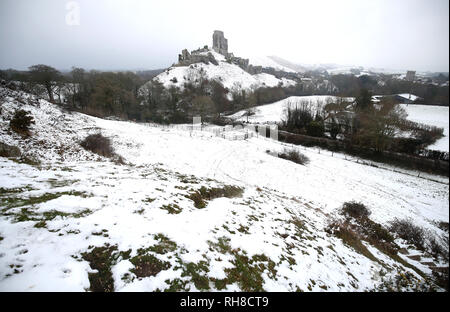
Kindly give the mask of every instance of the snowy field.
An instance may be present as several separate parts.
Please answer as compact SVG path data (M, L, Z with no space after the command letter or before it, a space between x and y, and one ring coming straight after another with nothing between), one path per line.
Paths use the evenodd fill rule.
M408 114L407 120L408 119L412 121L421 123L442 128L444 128L444 136L433 144L427 147L428 149L444 151L449 152L449 107L441 106L422 105L404 104L399 104L404 108Z
M403 104L398 104L405 109L408 115L407 119L417 122L433 126L444 128L444 137L440 139L433 144L427 147L429 149L445 151L449 152L449 107L439 106ZM299 103L304 100L311 102L313 106L320 107L325 105L328 98L334 98L329 96L293 96L271 104L262 105L253 108L254 115L248 116L248 121L251 123L277 123L281 122L284 116L284 112L288 104L292 104ZM242 110L230 116L232 118L241 121L247 121L246 111Z
M276 62L269 57L265 56L252 56L250 57L249 58L249 62L250 64L255 66L270 67L280 71L291 72L296 72L296 71L288 67L282 65Z
M288 104L293 105L299 104L302 101L307 101L312 104L313 107L320 108L326 104L327 99L332 99L335 97L329 96L325 96L321 95L317 96L292 96L282 100L276 102L271 104L261 105L253 108L254 115L248 116L248 121L251 123L277 123L281 122L284 117L284 112ZM228 117L241 121L247 121L246 111L244 110L236 113Z
M16 135L8 132L7 117L19 104L11 96L5 100L0 121L0 141L19 146L25 155L39 159L42 163L29 165L0 157L0 291L85 291L94 287L89 278L98 273L92 258L101 248L105 248L114 291L199 290L228 291L251 290L282 291L369 291L401 272L408 272L418 279L423 279L417 272L388 256L369 244L364 243L377 260L370 259L324 230L332 218L338 218L338 211L344 202L354 200L364 202L372 212L371 219L384 225L396 218L407 218L431 232L439 241L446 233L436 225L449 219L449 191L448 178L399 169L380 164L367 164L345 155L301 147L301 152L311 160L304 166L267 154L267 150L280 151L291 146L260 137L233 141L217 137L210 132L151 127L130 122L110 121L75 113L68 115L45 101L40 101L40 107L24 105L36 118L32 137L26 142ZM78 143L84 136L99 131L112 138L115 151L126 160L123 166L81 149ZM198 209L188 195L202 187L236 186L244 190L241 196L215 198L208 201L206 207ZM401 259L430 275L429 259L397 238L398 245L406 247L415 260L399 253ZM247 263L248 279L233 279L242 273L241 263ZM158 264L157 268L148 269L148 258ZM152 273L142 276L143 267ZM449 265L435 260L433 265Z

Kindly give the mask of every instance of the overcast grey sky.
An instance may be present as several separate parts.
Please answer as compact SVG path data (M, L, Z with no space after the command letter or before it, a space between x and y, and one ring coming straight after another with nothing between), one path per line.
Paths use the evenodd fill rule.
M42 63L62 69L69 69L73 66L100 69L149 69L166 67L177 61L177 55L184 47L190 50L206 45L211 46L213 29L223 30L229 42L229 50L238 56L259 56L276 55L298 63L330 63L425 71L449 71L449 0L275 0L268 1L228 0L224 1L192 0L80 0L76 1L54 0L0 0L0 68L26 69L30 65ZM77 9L69 2L75 2L79 8L79 25L72 25L77 23Z

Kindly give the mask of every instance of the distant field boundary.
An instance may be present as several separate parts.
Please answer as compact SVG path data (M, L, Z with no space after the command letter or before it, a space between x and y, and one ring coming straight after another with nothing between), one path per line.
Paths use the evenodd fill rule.
M449 162L443 160L433 159L402 153L388 151L378 152L367 148L363 148L355 145L351 146L346 142L320 137L313 137L305 135L292 133L279 130L278 135L279 141L296 145L315 146L323 148L331 151L340 152L374 161L390 164L408 169L413 169L431 173L441 174L439 175L449 176Z

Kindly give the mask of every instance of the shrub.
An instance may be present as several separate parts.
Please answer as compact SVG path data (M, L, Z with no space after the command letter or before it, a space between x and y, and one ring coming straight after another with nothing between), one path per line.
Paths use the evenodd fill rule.
M368 237L370 241L374 241L379 243L384 242L385 242L389 244L394 244L394 238L386 228L385 228L380 224L373 221L368 218L363 218L365 219L361 220L360 225L364 234Z
M441 255L444 259L447 255L448 258L448 251L446 251L436 239L435 237L430 236L428 240L429 240L429 247L431 255L432 255L437 258Z
M424 250L425 231L420 227L413 224L411 220L400 220L396 218L395 220L390 223L390 227L389 229L393 232L397 233L399 237L405 240L409 243L414 245L419 249Z
M29 134L30 126L35 123L33 116L29 115L31 113L30 112L20 109L21 110L16 110L14 115L12 119L10 121L10 126L12 130L18 133L25 134Z
M278 157L284 159L292 161L298 164L305 165L308 163L309 163L309 158L294 149L290 150L284 150L283 153L279 154Z
M441 221L437 223L438 228L446 232L449 232L449 222L445 222Z
M319 121L311 121L306 127L306 131L307 135L313 136L316 137L321 137L324 135L324 131L325 131L323 123Z
M331 139L336 139L338 134L341 133L341 125L338 123L333 119L332 120L329 130L330 136L333 138Z
M212 200L216 198L224 197L228 198L241 197L243 193L244 189L236 186L224 185L226 186L214 188L207 188L203 186L198 190L188 196L188 198L194 201L194 206L200 209L206 207L206 200Z
M2 142L0 142L0 156L5 157L19 157L21 156L21 152L19 148L15 146L9 145Z
M343 205L342 209L344 213L352 217L357 218L368 217L371 213L369 209L363 204L358 202L352 201L350 202L345 202Z
M85 149L92 152L102 156L109 157L113 156L115 155L111 142L110 138L104 137L102 134L98 133L96 134L92 134L87 137L82 141L80 145Z
M347 219L340 222L341 227L350 227L365 240L385 253L391 255L396 255L399 248L394 241L394 237L389 232L389 231L380 224L369 219L370 211L364 204L352 201L350 202L345 202L341 210L341 213L354 218L354 220Z
M434 282L439 286L443 288L448 292L449 288L449 271L448 267L444 267L441 272L437 271L433 271Z
M362 242L361 235L357 231L353 229L346 223L336 223L334 222L330 224L326 230L329 234L332 234L341 239L345 243L353 248L354 250L375 262L378 262L377 258L372 254Z
M193 192L195 193L190 194L188 198L194 201L194 206L197 208L201 209L206 207L206 203L203 198L201 194L202 193L197 192Z
M205 187L200 187L200 192L205 199L210 200L217 198L223 197L230 198L238 197L242 196L243 192L243 189L239 187L235 186L226 185L222 187L206 189Z

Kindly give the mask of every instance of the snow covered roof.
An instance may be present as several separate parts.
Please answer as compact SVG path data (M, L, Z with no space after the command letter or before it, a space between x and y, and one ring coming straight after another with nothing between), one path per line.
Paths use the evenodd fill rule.
M418 100L416 99L421 99L421 98L413 94L405 93L401 93L403 94L396 94L399 96L406 99L413 101Z
M418 99L422 99L422 98L413 94L405 93L401 94L389 95L373 95L372 98L372 102L377 103L379 103L383 97L393 97L397 96L403 98L407 100L414 101Z

